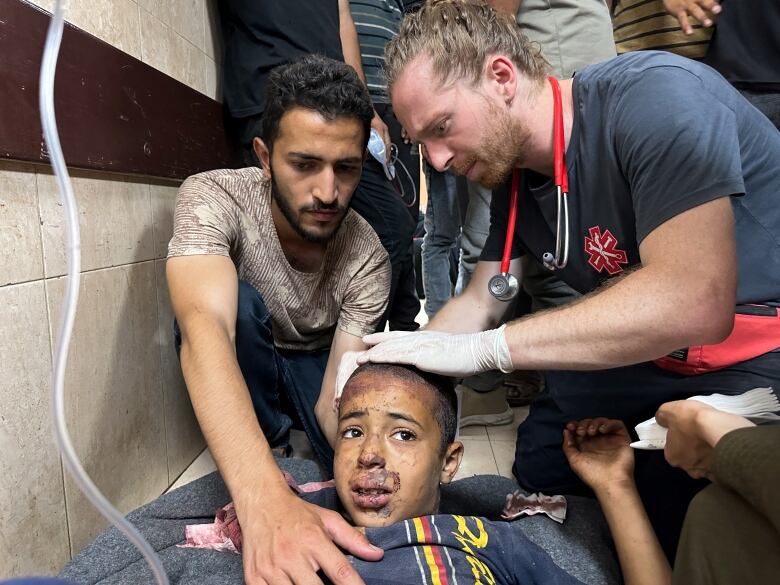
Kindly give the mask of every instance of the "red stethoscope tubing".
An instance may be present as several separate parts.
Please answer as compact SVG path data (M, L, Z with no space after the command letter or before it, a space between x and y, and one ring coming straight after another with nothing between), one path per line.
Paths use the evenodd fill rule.
M555 77L549 75L548 80L552 88L553 98L553 139L554 161L554 185L564 194L568 195L569 188L565 160L565 147L562 106L562 100L559 82ZM509 272L514 235L517 216L518 198L520 187L520 171L516 167L513 171L511 195L505 242L500 268L501 272L505 274Z
M512 178L512 188L510 200L510 206L507 227L507 231L500 269L501 273L505 274L509 272L511 257L511 251L513 243L513 239L517 215L518 196L520 183L520 171L514 168Z

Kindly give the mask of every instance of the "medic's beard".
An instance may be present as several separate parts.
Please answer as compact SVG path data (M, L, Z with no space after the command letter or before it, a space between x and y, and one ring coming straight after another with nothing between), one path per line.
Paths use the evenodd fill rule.
M477 181L487 189L496 189L507 181L513 169L521 163L521 157L530 139L530 131L522 124L513 120L509 114L489 102L488 106L489 112L487 119L494 120L496 125L493 131L484 136L478 148L479 155L473 154L464 162L453 167L456 174L462 175L466 174L473 164L478 163L483 167L482 173L477 177Z

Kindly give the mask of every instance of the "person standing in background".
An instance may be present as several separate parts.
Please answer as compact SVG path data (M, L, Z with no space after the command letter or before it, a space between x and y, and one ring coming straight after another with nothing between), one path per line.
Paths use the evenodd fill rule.
M776 0L754 0L750 2L724 0L717 21L708 51L703 61L717 70L750 102L770 119L776 128L780 129L780 3Z

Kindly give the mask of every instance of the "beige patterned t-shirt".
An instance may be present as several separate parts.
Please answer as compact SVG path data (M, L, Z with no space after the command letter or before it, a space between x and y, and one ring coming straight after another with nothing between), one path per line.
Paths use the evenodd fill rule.
M237 170L228 169L209 171L189 177L181 186L177 198L174 219L174 232L168 248L168 257L195 255L228 255L236 266L239 279L247 282L259 291L271 315L275 343L279 348L302 350L324 349L330 346L336 327L353 335L360 336L373 332L386 307L390 283L390 266L387 254L370 225L354 211L349 210L333 238L327 245L322 266L319 272L300 272L290 265L281 247L271 213L271 183L260 168L251 167Z

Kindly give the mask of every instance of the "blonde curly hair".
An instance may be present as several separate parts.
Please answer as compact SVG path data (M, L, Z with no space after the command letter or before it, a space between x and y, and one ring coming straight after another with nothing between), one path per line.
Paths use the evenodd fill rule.
M533 81L543 81L548 73L549 65L542 55L538 44L530 42L520 30L513 16L497 12L481 0L428 0L419 11L406 16L401 25L399 35L388 43L385 49L385 60L384 73L390 89L405 68L420 55L427 55L431 58L433 71L440 83L446 84L457 79L465 80L474 86L480 80L486 60L490 55L501 54L509 57L521 73Z

